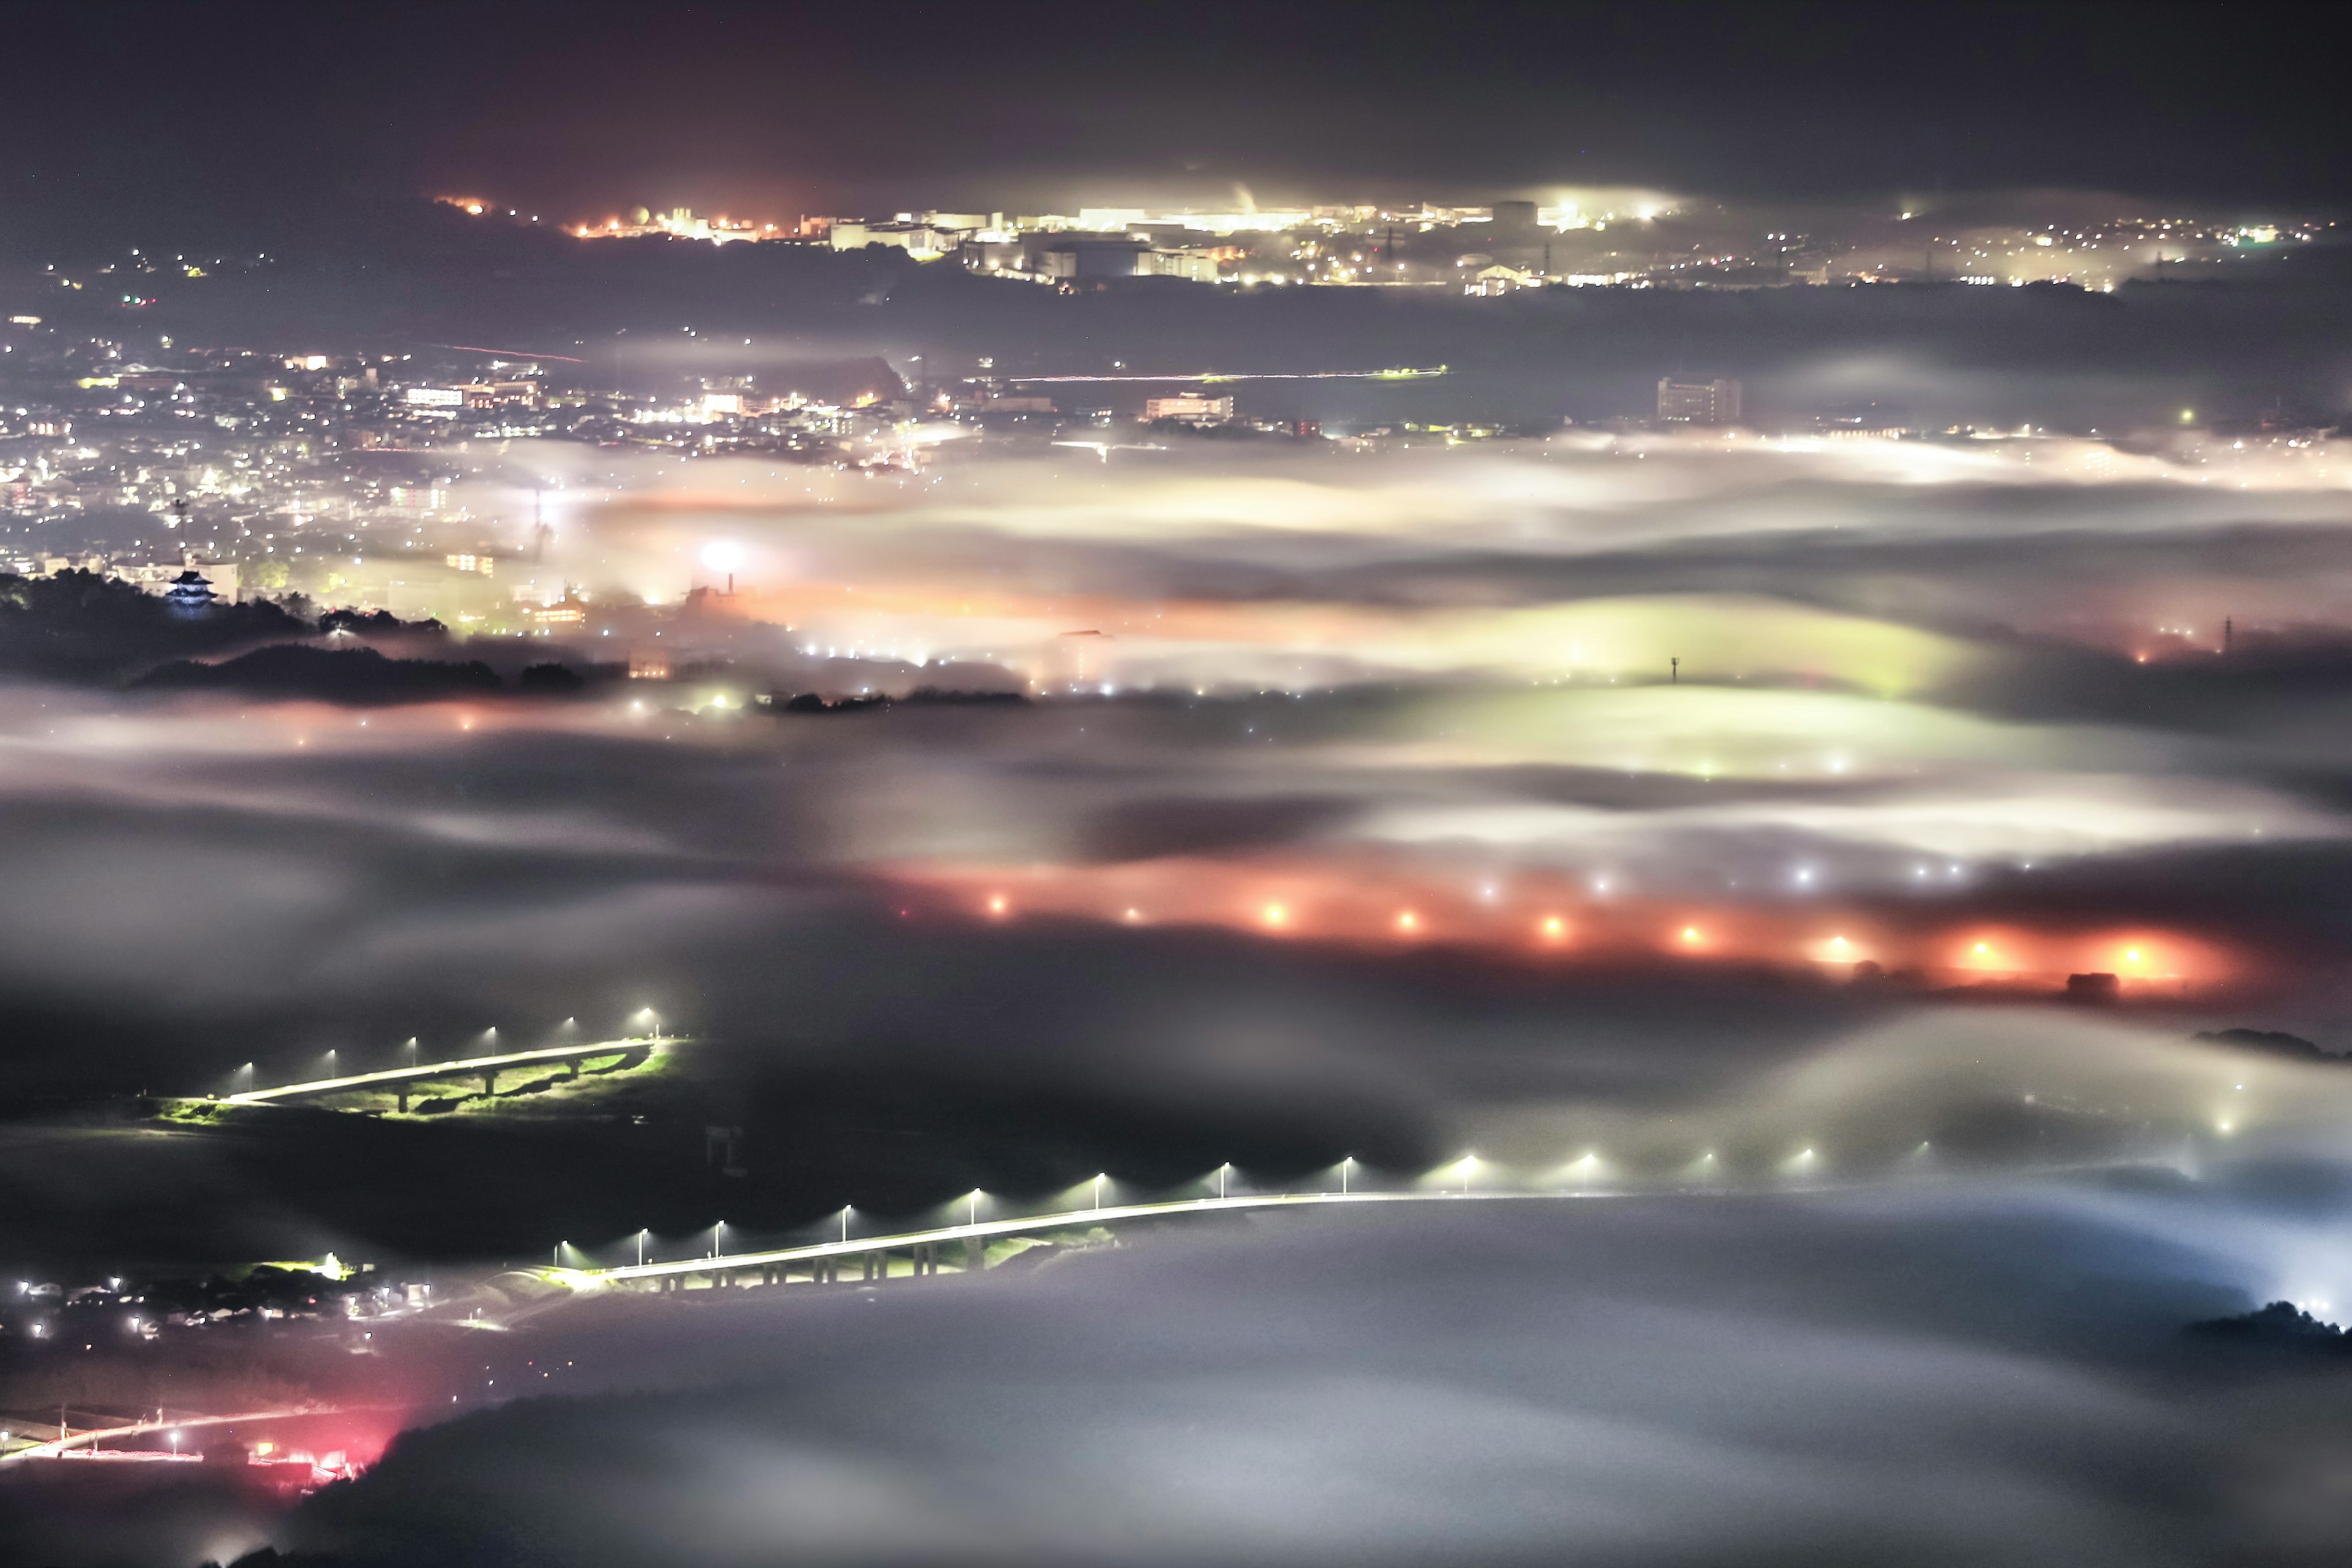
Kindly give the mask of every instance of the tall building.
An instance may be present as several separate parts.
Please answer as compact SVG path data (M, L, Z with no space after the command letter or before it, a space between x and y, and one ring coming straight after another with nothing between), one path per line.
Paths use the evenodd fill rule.
M1718 426L1738 425L1741 418L1741 383L1724 376L1703 381L1668 376L1660 380L1657 385L1657 419L1665 424Z

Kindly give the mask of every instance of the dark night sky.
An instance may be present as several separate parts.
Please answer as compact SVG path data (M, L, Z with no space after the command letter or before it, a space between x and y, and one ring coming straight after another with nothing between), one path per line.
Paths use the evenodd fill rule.
M1139 5L1048 10L913 4L876 10L832 5L29 6L9 21L17 61L0 115L9 151L0 195L35 223L111 228L131 206L244 226L310 213L323 197L474 189L582 217L642 200L788 213L916 205L1073 205L1134 191L1223 204L1239 181L1265 198L1465 200L1554 184L1631 183L1714 194L1845 196L2000 186L2074 186L2217 200L2335 202L2349 182L2314 10L2175 5Z

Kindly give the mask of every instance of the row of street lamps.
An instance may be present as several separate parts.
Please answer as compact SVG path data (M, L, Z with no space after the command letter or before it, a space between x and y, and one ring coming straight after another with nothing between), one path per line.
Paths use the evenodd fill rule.
M237 1067L232 1074L232 1093L250 1092L255 1087L257 1064L249 1061ZM661 1016L649 1005L630 1016L628 1024L647 1028L653 1039L660 1040ZM419 1068L419 1038L412 1035L400 1046L404 1068ZM323 1052L323 1080L341 1077L339 1048L331 1047ZM485 1028L478 1037L482 1048L478 1055L497 1055L499 1029L495 1026ZM577 1033L577 1016L564 1018L559 1031Z
M1099 1212L1105 1208L1105 1187L1110 1179L1105 1172L1087 1179L1091 1189L1091 1212ZM978 1205L988 1194L977 1187L962 1196L968 1226L978 1226ZM724 1231L729 1227L723 1220L713 1223L709 1258L725 1257ZM1228 1197L1228 1180L1234 1168L1229 1161L1213 1172L1219 1201ZM849 1238L849 1222L856 1205L845 1205L835 1213L839 1241L845 1246ZM1339 1163L1341 1195L1351 1194L1354 1157L1347 1156ZM637 1267L647 1264L651 1232L647 1226L635 1234ZM1472 1174L1477 1163L1475 1156L1465 1156L1455 1168L1462 1173L1464 1194L1470 1193ZM571 1243L560 1242L554 1249L554 1265L560 1268Z

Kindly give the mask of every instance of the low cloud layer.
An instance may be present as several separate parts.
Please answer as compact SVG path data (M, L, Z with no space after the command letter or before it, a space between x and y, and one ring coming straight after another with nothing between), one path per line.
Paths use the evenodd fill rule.
M577 1364L565 1395L478 1412L474 1387L359 1485L203 1538L215 1556L269 1539L362 1562L1432 1561L2284 1563L2343 1526L2322 1473L2347 1441L2308 1368L2195 1358L2180 1325L2273 1300L2352 1304L2333 1241L2347 1194L2346 1070L2186 1038L2243 1024L2346 1047L2347 829L2333 458L2109 457L2070 446L1794 452L1586 443L1322 465L973 461L859 502L712 464L693 478L569 474L558 539L579 582L674 598L713 539L748 559L734 611L670 623L706 672L537 703L488 696L383 707L16 684L0 693L0 994L21 1024L0 1068L26 1105L278 1081L476 1045L616 1029L645 1007L688 1033L663 1115L586 1130L284 1115L213 1134L30 1113L0 1132L20 1256L64 1272L120 1254L502 1260L700 1245L710 1226L783 1241L848 1203L870 1224L916 1222L976 1187L1019 1206L1101 1173L1136 1194L1191 1190L1220 1163L1268 1188L1317 1184L1337 1163L1403 1191L1475 1151L1486 1182L1571 1195L1174 1233L996 1279L701 1303L590 1300L533 1320L516 1353ZM756 699L946 683L1028 700L782 713ZM2059 1010L2069 974L2116 974L2116 1011ZM703 1127L741 1125L744 1177L709 1170Z

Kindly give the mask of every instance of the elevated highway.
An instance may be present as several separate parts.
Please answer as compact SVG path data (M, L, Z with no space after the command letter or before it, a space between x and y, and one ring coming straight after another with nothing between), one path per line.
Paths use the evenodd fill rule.
M222 1097L224 1104L268 1104L359 1090L391 1088L397 1091L408 1084L440 1079L479 1078L487 1093L494 1093L498 1078L502 1071L551 1063L569 1064L576 1078L580 1061L599 1057L664 1051L676 1046L694 1043L691 1037L653 1035L447 1060L244 1091Z
M845 1260L859 1260L864 1279L877 1278L874 1265L901 1252L911 1255L915 1274L939 1273L944 1262L970 1273L982 1267L990 1240L1161 1217L1318 1206L1432 1203L1565 1201L1607 1195L1590 1192L1489 1191L1343 1192L1240 1195L1099 1206L1009 1218L999 1218L882 1236L850 1237L783 1248L729 1253L599 1268L546 1268L529 1271L534 1276L574 1289L620 1288L677 1289L698 1277L714 1285L736 1284L740 1274L756 1274L758 1283L781 1283L795 1268L819 1282L839 1279L838 1265Z

